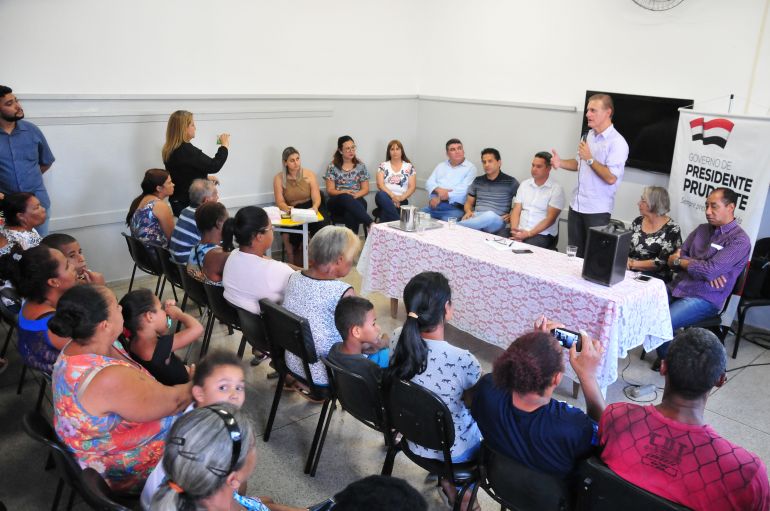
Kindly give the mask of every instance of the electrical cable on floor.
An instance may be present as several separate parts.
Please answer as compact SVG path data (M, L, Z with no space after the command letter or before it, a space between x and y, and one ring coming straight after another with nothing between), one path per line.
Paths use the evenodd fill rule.
M749 332L741 335L741 340L750 342L764 349L770 349L770 335L760 332ZM770 365L770 363L759 363L757 364L750 364L729 369L725 372L735 371L749 367L753 367Z
M641 388L645 385L629 382L625 377L625 371L630 367L631 361L631 354L628 354L628 360L625 366L621 372L621 380L626 384L622 390L625 397L630 400L639 403L650 403L655 401L658 396L658 391L662 391L664 388L655 386L654 394L652 398L648 400L639 399L631 395L630 396L631 389Z
M765 349L770 349L770 335L758 332L749 332L741 335L741 339L749 342Z
M770 365L770 363L759 363L757 364L749 364L730 369L729 369L725 372L729 372L738 370L751 367L765 366Z

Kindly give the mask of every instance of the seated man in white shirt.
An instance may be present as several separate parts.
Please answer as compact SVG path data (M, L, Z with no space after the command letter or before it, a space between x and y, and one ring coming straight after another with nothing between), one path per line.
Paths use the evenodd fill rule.
M557 221L565 203L564 191L561 186L550 177L552 155L547 152L538 152L533 159L531 169L532 178L523 181L518 189L510 219L511 225L511 239L545 248L552 248L558 233Z
M467 190L477 174L477 168L465 158L463 146L460 140L453 138L446 142L446 152L448 159L438 164L426 182L426 188L429 194L429 206L423 209L434 218L445 221L452 217L458 219L463 216Z

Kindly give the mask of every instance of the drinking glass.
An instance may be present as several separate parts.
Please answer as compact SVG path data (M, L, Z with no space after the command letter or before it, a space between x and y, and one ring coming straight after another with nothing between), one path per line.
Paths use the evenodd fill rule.
M573 245L567 245L566 248L566 253L569 258L574 258L576 255L578 247Z
M417 232L424 232L429 224L430 222L430 214L425 212L419 212L417 215Z

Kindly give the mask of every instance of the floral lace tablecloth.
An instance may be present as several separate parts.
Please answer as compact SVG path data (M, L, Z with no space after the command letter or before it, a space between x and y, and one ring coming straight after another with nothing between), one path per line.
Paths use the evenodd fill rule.
M493 235L461 227L435 229L419 233L408 233L384 224L373 224L357 265L362 278L362 293L377 291L391 298L401 299L404 287L412 276L424 271L441 271L450 281L455 309L452 325L486 342L505 348L521 334L531 329L534 319L541 315L560 321L573 330L584 329L591 336L600 340L606 350L598 374L598 384L605 388L617 379L618 358L623 358L631 348L642 345L648 352L673 336L664 282L656 279L645 282L633 280L634 273L627 272L625 280L611 287L592 283L581 278L582 259L570 259L564 254L531 246L532 254L515 254L510 251L498 251L488 245ZM567 362L567 376L577 380Z

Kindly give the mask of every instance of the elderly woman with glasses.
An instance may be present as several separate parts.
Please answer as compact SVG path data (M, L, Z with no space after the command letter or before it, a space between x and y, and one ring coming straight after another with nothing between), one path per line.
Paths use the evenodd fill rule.
M678 250L682 244L681 231L679 225L667 215L670 208L670 200L666 189L658 186L650 186L645 188L638 203L639 211L641 215L632 222L632 235L627 266L629 270L638 271L651 276L660 278L666 281L670 280L671 276L667 263L669 256Z
M367 204L364 198L369 192L369 174L365 164L356 158L356 146L352 137L346 135L338 138L337 148L325 176L327 192L329 196L328 209L335 216L342 218L344 225L356 234L362 223L367 231L373 220L367 212Z

